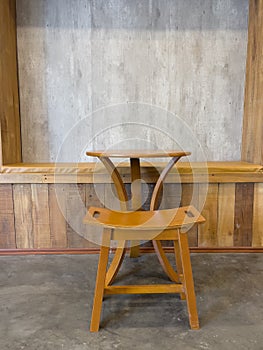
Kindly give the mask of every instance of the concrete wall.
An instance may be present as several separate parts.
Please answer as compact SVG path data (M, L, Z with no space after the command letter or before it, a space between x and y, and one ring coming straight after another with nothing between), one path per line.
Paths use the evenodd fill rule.
M19 75L22 121L23 161L86 160L84 153L85 148L100 147L120 147L136 146L165 148L178 146L194 152L193 158L199 159L200 147L208 160L239 160L240 156L247 34L248 0L52 0L17 0L17 9ZM115 105L105 110L100 108ZM130 102L140 102L139 106ZM62 142L67 135L67 142Z

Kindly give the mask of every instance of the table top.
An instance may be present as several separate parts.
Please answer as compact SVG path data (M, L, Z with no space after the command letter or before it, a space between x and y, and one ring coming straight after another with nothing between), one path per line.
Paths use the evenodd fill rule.
M186 152L179 150L151 150L139 149L137 150L106 150L88 151L85 153L89 156L98 157L104 157L125 158L149 158L170 157L178 157L187 156L191 154L191 152Z

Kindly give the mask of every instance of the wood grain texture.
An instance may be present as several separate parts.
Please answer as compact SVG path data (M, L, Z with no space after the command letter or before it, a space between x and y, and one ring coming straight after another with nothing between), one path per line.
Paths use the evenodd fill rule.
M253 207L254 187L254 183L245 183L243 184L236 184L235 199L235 207L234 230L234 246L251 246L252 242L252 231L253 227L252 223L253 219Z
M60 164L56 167L54 163L29 164L18 163L11 165L5 165L2 169L0 176L0 183L63 183L65 184L76 183L76 173L78 183L91 183L102 184L111 183L112 181L104 168L98 172L96 170L96 176L94 176L94 163L79 163L78 165L71 163ZM192 163L193 170L195 174L195 183L206 183L207 181L213 183L219 183L256 182L263 182L263 166L246 162L208 162L207 166L209 177L205 173L203 167L198 163ZM188 163L179 162L171 171L167 178L166 183L193 183L193 177ZM156 168L144 162L141 169L142 179L148 183L155 183L158 177L159 173ZM130 177L129 168L126 163L119 167L120 173L125 185L130 183ZM157 163L157 167L160 172L163 168L163 165ZM178 177L177 169L180 175Z
M233 246L234 228L234 224L235 202L235 184L219 184L218 199L218 216L217 225L218 245L224 247Z
M181 199L182 187L180 183L173 184L169 183L170 184L164 183L160 196L160 206L156 206L161 209L169 209L176 208L180 207ZM162 246L173 246L173 241L171 240L168 241L166 240L162 242Z
M16 0L1 0L0 3L0 65L0 129L1 133L0 158L1 165L4 164L21 162L21 148L20 125L19 107L18 84L17 56L16 53Z
M104 196L105 188L104 184L87 184L85 185L86 195L86 206L87 208L90 206L104 207Z
M32 198L32 216L33 224L34 244L34 248L51 248L51 239L50 224L49 211L48 188L48 184L31 184Z
M88 240L88 232L90 228L86 225L83 224L83 219L85 215L86 211L86 191L85 184L69 184L65 186L65 212L67 224L67 236L68 248L72 248L87 247L94 246Z
M96 242L100 237L101 231L97 228L84 225L81 237L77 232L86 213L85 207L96 206L103 207L105 190L105 184L84 184L74 189L73 184L60 184L62 193L60 204L65 212L65 218L70 221L66 223L56 201L53 184L1 184L0 189L0 249L81 249L97 247ZM196 237L196 232L188 234L192 247L220 248L225 247L240 248L249 246L258 247L263 247L262 217L263 187L263 182L256 184L251 183L245 184L210 184L208 188L208 195L205 201L204 209L202 213L206 219L206 224L200 224L199 237ZM198 184L198 190L192 199L193 184L183 184L181 205L193 204L197 208L204 198L205 192L205 184ZM78 195L84 207L79 211L76 206ZM165 242L165 246L169 246L168 242ZM169 191L169 183L166 190ZM172 183L171 189L175 189ZM65 235L65 224L66 226L66 238ZM110 200L110 193L107 200Z
M138 158L131 158L130 161L131 167L130 165L131 177L131 198L132 210L140 210L142 205L142 185L140 167L140 159Z
M85 152L88 156L99 157L121 158L129 158L133 159L146 158L151 158L172 157L181 157L186 156L191 154L191 152L186 152L179 150L171 150L159 151L153 150L153 151L145 149L140 149L136 150L132 149L128 150L127 149L123 150L112 150L104 151L106 150L90 151Z
M105 287L105 295L124 294L151 294L158 293L162 294L169 293L180 293L184 291L183 285L179 284L155 284L153 285L133 285L113 286Z
M218 246L217 226L218 214L218 184L209 184L208 186L201 184L199 186L199 203L203 198L205 199L203 208L201 212L207 221L205 223L198 225L198 246L203 247L214 247Z
M115 210L121 210L120 202L118 197L116 189L113 183L109 183L111 184L105 184L104 189L104 206L110 209ZM131 186L127 186L129 190L131 190Z
M38 173L0 173L0 183L11 183L9 184L18 183L47 183L45 184L56 183L69 184L76 183L76 174L59 174L55 176L54 174ZM254 173L249 172L235 173L218 173L210 174L208 178L206 175L199 174L194 178L197 183L243 183L251 182L256 183L261 183L263 180L262 172ZM89 183L93 183L94 177L90 174L79 174L78 177L78 183L83 184ZM105 183L106 184L111 182L106 175L100 175L96 177L95 182L101 184ZM180 183L192 183L192 175L182 174ZM145 178L148 183L153 183L157 179L150 176L152 175L146 175ZM173 178L168 175L167 182L174 183ZM125 177L125 185L130 181Z
M14 208L15 218L16 244L17 248L30 248L30 249L34 248L34 236L33 229L32 206L32 199L31 184L14 184L13 188Z
M160 209L169 209L176 208L180 207L181 202L182 190L182 185L179 183L170 184L164 183L163 188L162 199L160 205Z
M243 127L242 150L242 160L249 161L255 163L263 164L263 149L262 145L263 133L263 93L263 62L262 58L263 44L263 0L250 0L249 13L248 44L247 53L246 76L245 93L244 110Z
M181 197L181 205L183 206L190 205L190 204L197 208L199 207L199 185L197 184L182 184ZM196 225L193 225L188 232L188 239L189 245L190 247L194 247L198 246L198 229Z
M13 202L13 196L12 185L9 184L5 185L0 185L0 248L12 249L16 248L15 237L14 213Z
M203 223L205 220L200 214L197 209L192 206L186 206L175 209L144 211L113 211L106 208L90 207L83 221L93 225L101 225L105 227L115 228L117 230L127 232L127 236L130 231L138 231L141 235L143 230L148 232L153 231L157 234L161 234L163 230L175 228L187 227L193 223Z
M11 164L7 164L3 167L2 172L7 174L12 173L20 173L61 174L89 174L93 176L100 174L108 174L107 170L101 165L100 169L96 164L96 162L66 163L30 163L22 162L24 163ZM225 161L223 162L211 161L206 163L206 167L200 162L179 162L171 169L169 174L172 174L174 181L170 182L179 182L178 173L181 175L184 174L206 174L206 172L209 174L228 173L226 174L235 173L239 174L242 173L248 173L250 174L263 172L263 166L259 164L255 164L243 161ZM154 164L145 162L141 162L141 171L143 180L145 175L152 178L157 179L161 171L166 164L162 162L154 162ZM118 167L120 174L125 177L127 182L130 182L130 166L128 162L123 162Z
M254 201L253 206L254 204L253 211L253 231L252 246L255 247L262 247L263 245L263 193L263 185L262 183L260 184L255 184L254 187Z
M51 244L52 248L64 247L65 248L68 246L67 241L67 225L65 215L65 185L61 184L52 184L48 186L49 192L49 210L50 228Z
M94 205L98 207L104 207L104 203L105 185L103 184L87 184L85 185L86 195L86 208L88 209L89 207ZM86 227L86 238L88 239L89 243L89 247L99 247L100 238L102 234L102 229L99 227Z

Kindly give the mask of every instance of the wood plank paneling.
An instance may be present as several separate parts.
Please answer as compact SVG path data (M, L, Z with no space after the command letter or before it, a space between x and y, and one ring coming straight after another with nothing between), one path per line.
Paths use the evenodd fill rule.
M64 188L66 189L65 204L65 209L67 224L67 234L68 248L72 248L89 247L93 245L85 238L83 238L88 236L89 226L83 224L83 219L86 212L86 191L85 184L69 184Z
M181 202L181 206L186 206L191 204L197 208L199 208L199 185L197 184L182 184ZM198 229L196 225L194 225L188 232L189 247L194 247L198 246Z
M149 210L150 206L151 199L154 188L155 183L148 183L144 182L146 183L142 183L142 206L143 210ZM128 195L129 199L131 195L131 190L129 185L128 187L126 184L126 188Z
M263 0L250 0L249 13L248 44L247 53L246 76L245 93L244 110L243 127L242 150L242 160L248 161L255 163L263 164L263 150L262 146L263 132L263 62L262 58L263 46Z
M104 199L105 185L103 184L87 184L85 185L86 195L86 207L88 208L89 206L104 207Z
M219 184L218 201L218 216L217 225L218 245L224 247L233 246L234 228L234 224L235 202L235 184Z
M177 208L180 206L182 193L182 185L179 183L164 183L163 190L162 198L161 202L160 209L164 209Z
M234 230L234 246L251 246L252 242L252 233L253 225L252 227L253 213L253 207L254 187L254 183L245 183L243 184L236 184L235 199L235 207Z
M9 184L5 185L0 184L0 248L12 249L16 249L15 236L14 214L13 201L13 196L12 185Z
M67 237L67 225L65 215L65 192L66 194L65 187L67 185L59 184L50 184L49 187L49 206L50 224L50 228L51 244L52 248L61 248L61 247L65 248L68 246Z
M209 184L208 186L201 184L199 186L199 204L204 198L205 200L204 205L202 211L202 215L205 217L206 221L205 223L198 225L198 246L203 247L214 247L218 246L217 225L218 201L218 184Z
M51 235L50 228L49 211L48 188L48 184L31 184L32 198L32 216L33 224L34 244L34 248L51 248Z
M0 130L1 134L0 155L0 166L4 164L21 162L21 147L20 126L19 105L18 88L16 42L16 0L1 0L0 3L0 80Z
M31 184L14 184L13 188L14 208L15 218L16 244L17 248L34 248L33 222L32 219L32 201Z
M104 189L104 206L110 209L115 210L121 210L120 202L118 198L118 196L115 187L113 183L106 183ZM130 192L131 188L132 187L128 186L124 186L126 187L126 191L129 190Z
M262 247L263 245L263 183L259 184L255 184L254 187L254 198L253 219L253 229L252 246L255 247Z
M86 208L93 206L100 207L104 207L104 201L105 185L103 184L87 184L85 185L86 189ZM86 236L89 242L89 247L98 247L98 245L101 241L102 227L92 226L87 226L86 229Z
M179 183L164 183L162 191L160 195L161 198L160 205L159 209L165 209L176 208L180 207L181 202L182 188L181 184ZM162 240L162 245L167 247L172 246L174 245L173 241L169 240L164 240L163 242Z
M100 241L101 228L92 227L81 223L86 212L86 207L93 206L104 206L105 184L83 184L79 185L67 184L57 184L59 193L59 204L56 196L55 185L41 184L1 184L0 189L0 248L5 249L48 249L52 248L59 249L90 248L97 247L96 243ZM206 223L199 225L198 233L194 227L188 233L191 247L244 247L248 246L263 247L263 225L262 218L263 206L263 183L255 184L251 183L239 184L209 184L206 197L206 186L202 184L183 184L181 205L194 204L199 210L203 200L205 200L202 212L206 219ZM163 242L163 246L169 246L170 242ZM195 193L193 197L193 186L195 186ZM151 246L151 242L147 242L146 246ZM172 185L171 190L176 190Z

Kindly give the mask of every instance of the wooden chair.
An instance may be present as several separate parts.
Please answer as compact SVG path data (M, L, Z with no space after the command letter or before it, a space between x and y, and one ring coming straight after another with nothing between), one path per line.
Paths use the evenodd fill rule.
M188 243L187 230L194 224L206 221L192 205L175 209L148 211L142 211L126 212L114 211L104 208L100 208L90 207L84 221L85 223L103 225L103 233L97 275L92 315L90 327L90 332L97 332L99 327L102 305L104 295L121 294L139 294L162 293L179 293L182 299L186 299L189 317L189 321L191 329L199 329L199 323L196 305L196 301ZM176 262L177 272L173 271L169 271L174 283L168 284L140 285L131 285L113 286L108 283L106 277L110 245L112 240L120 241L157 240L173 240Z

